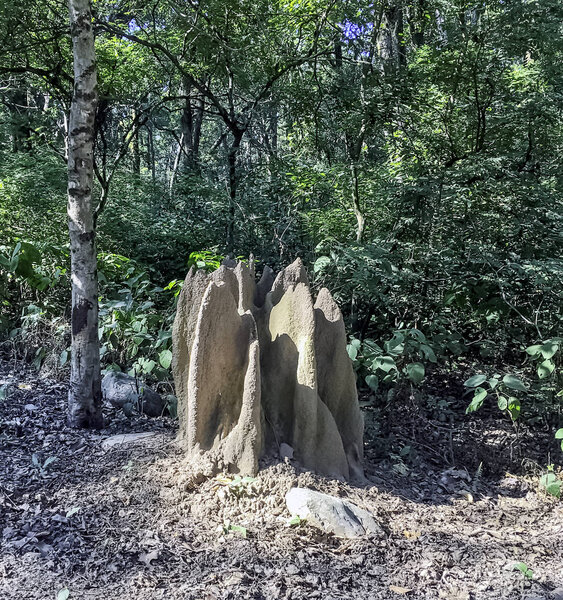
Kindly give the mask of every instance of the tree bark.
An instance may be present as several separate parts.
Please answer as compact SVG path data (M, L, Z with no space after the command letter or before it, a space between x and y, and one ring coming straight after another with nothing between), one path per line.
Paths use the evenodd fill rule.
M235 234L236 200L238 184L238 174L236 169L237 157L241 142L244 134L244 130L236 130L231 132L234 138L228 153L229 181L229 210L227 228L226 253L231 255L235 250Z
M135 175L140 176L141 169L140 148L140 144L139 140L140 136L140 126L136 131L132 139L132 170ZM136 119L137 117L136 111L134 109L133 114L133 119Z
M74 70L74 88L70 114L68 141L68 220L71 254L72 306L71 374L68 401L68 424L74 427L101 427L103 423L98 328L98 297L95 226L92 193L94 159L93 152L97 98L97 77L90 0L69 0L69 10L73 48Z
M203 100L198 96L192 104L191 95L193 91L193 85L185 79L184 84L184 92L186 98L181 120L182 134L182 145L180 150L184 155L184 163L186 170L190 171L198 168L199 162L199 151L203 118Z
M365 217L362 211L360 203L359 184L359 174L357 165L354 161L351 166L352 178L352 187L353 209L357 221L356 236L356 240L359 244L362 240L365 228Z

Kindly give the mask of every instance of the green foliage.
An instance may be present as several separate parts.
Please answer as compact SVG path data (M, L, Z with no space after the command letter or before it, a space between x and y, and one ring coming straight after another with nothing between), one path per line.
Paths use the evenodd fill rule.
M46 477L48 474L48 467L58 459L52 456L47 458L43 461L40 458L38 454L34 453L32 456L32 464L33 466L41 477Z
M533 570L532 570L528 567L526 563L522 562L521 562L514 564L513 569L521 572L523 577L527 580L532 580L533 578Z
M561 494L561 490L562 484L553 471L553 465L550 465L547 472L540 477L540 486L544 489L546 493L556 498L560 498Z
M473 392L473 397L471 402L466 409L466 413L476 412L482 406L486 398L490 395L495 396L500 411L506 411L512 420L516 421L520 415L521 411L521 402L519 397L513 395L514 392L528 392L528 389L519 377L512 374L506 374L502 377L497 374L489 378L485 375L475 375L464 382L464 386Z
M416 385L421 384L425 378L426 370L425 364L437 363L437 359L434 342L428 340L420 330L414 328L394 331L392 338L384 342L382 346L370 339L352 339L348 345L347 350L356 371L364 382L373 392L377 392L381 384L386 389L402 381L409 381Z
M197 269L204 269L209 272L213 271L219 268L221 264L221 262L225 257L213 251L207 250L200 251L195 251L189 254L187 268L195 267Z
M133 261L122 256L110 254L102 254L99 260L99 270L100 278L103 283L99 314L99 326L101 346L100 353L104 362L130 366L130 372L138 376L155 378L159 380L169 379L172 355L170 350L174 303L174 286L169 286L165 289L154 285L150 280L146 271L142 269Z

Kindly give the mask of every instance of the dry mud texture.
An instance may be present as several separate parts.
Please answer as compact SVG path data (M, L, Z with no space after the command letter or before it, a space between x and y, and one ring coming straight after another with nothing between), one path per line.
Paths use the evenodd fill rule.
M410 442L419 452L410 463L391 453L378 462L367 444L366 470L370 483L362 488L315 476L286 463L265 465L254 481L239 484L221 476L203 480L191 471L174 441L176 430L173 421L140 417L130 420L110 412L111 424L100 432L72 431L65 426L66 386L42 379L14 363L0 362L0 385L11 382L11 392L0 404L0 599L55 599L59 590L69 589L71 599L255 599L348 598L357 600L402 598L463 600L556 598L563 584L563 504L539 491L536 476L508 475L492 476L487 469L473 471L470 449L464 456L439 423L415 421L419 440ZM342 540L323 534L304 523L290 525L284 502L285 494L294 484L347 498L372 512L386 533L384 539ZM502 421L487 421L470 431L463 422L456 431L466 444L486 444L489 438L507 434ZM113 434L154 431L157 435L135 446L102 450L101 440ZM512 567L521 560L534 572L532 582ZM407 417L391 435L409 438ZM57 459L43 467L50 457Z

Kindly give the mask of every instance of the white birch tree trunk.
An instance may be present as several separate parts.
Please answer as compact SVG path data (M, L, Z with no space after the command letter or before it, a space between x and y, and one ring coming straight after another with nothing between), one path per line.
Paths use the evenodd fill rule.
M96 238L92 195L95 123L97 100L97 80L90 0L69 0L69 8L74 64L74 89L69 121L68 142L68 220L71 252L72 316L71 371L68 401L68 424L74 427L99 427L103 425L98 329Z

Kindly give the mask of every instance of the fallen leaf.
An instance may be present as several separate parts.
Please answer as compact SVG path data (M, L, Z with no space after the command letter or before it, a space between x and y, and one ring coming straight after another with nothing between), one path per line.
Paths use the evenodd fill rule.
M391 591L398 594L405 595L411 592L413 590L411 589L393 585L389 586L390 591Z
M57 600L66 600L69 598L70 592L68 588L64 588L60 590L59 590L57 594Z
M405 530L404 529L403 534L408 540L415 540L421 537L421 532L419 531L415 531Z
M146 566L150 566L151 561L156 560L159 558L159 550L153 550L153 551L146 553L141 553L139 556L139 561L144 563Z

